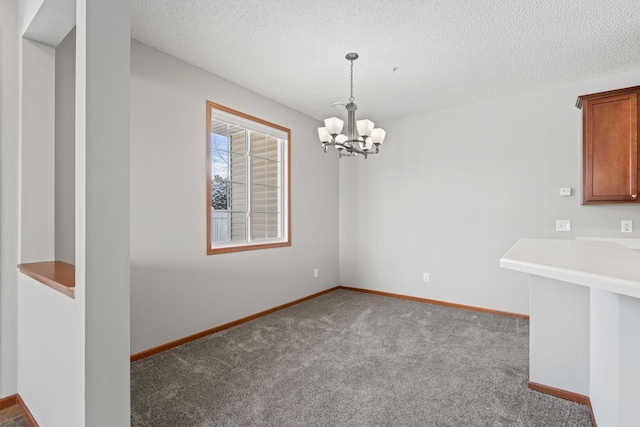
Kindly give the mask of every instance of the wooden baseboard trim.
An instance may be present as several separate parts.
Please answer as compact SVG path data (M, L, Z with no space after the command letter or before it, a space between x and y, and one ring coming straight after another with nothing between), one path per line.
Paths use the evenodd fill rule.
M595 416L592 405L589 398L589 401L588 406L590 413L591 419L593 427L597 427L597 424Z
M14 394L0 399L0 410L1 410L17 405L17 394Z
M589 410L593 427L597 427L597 423L591 402L589 397L587 396L572 392L537 383L529 381L528 386L530 389L538 392L581 404L587 406Z
M414 301L453 308L486 313L522 319L529 320L529 315L495 310L471 306L458 304L442 301L410 296L366 289L341 286L337 288L353 291L360 292L406 300Z
M584 405L590 405L590 401L588 396L583 395L576 393L564 390L541 384L529 381L527 386L532 390L546 394L566 400L578 403Z
M337 290L340 287L334 287L299 299L249 316L191 335L147 350L134 354L130 356L130 361L133 362L156 354L170 349L195 340L250 321L303 302Z
M19 394L14 394L0 399L0 410L2 410L14 406L18 406L24 417L28 427L40 427Z
M28 427L39 427L39 426L34 417L19 394L17 396L17 402L21 409L25 418Z

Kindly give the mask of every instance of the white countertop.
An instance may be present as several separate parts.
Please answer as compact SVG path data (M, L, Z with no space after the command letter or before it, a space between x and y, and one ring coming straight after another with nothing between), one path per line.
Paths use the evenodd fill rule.
M615 243L606 241L570 240L536 239L520 239L500 260L500 266L504 268L585 286L597 288L624 295L640 298L640 252L627 248Z

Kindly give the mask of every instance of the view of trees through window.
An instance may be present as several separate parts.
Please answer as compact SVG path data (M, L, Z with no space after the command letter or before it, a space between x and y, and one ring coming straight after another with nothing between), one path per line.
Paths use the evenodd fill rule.
M229 157L230 141L228 137L213 133L211 135L211 157L213 175L212 180L212 195L211 202L213 210L228 210L230 184L228 177L228 173Z

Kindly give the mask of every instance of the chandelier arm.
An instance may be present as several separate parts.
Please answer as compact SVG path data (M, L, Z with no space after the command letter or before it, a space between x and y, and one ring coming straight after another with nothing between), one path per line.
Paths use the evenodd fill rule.
M359 153L362 154L372 155L375 154L379 154L379 149L377 146L375 150L371 149L367 150L360 150L359 148Z
M355 153L347 151L348 152L338 152L340 158L345 157L354 157L358 155L359 154Z
M364 155L368 152L355 147L351 147L349 150L351 152L353 152L357 153L361 155Z
M351 147L350 145L346 145L343 143L337 142L335 142L331 145L343 147L345 149L350 149Z

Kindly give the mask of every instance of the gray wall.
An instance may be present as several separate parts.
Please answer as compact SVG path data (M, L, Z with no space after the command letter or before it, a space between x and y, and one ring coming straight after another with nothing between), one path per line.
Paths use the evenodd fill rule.
M75 30L74 28L56 48L55 59L55 259L75 265L75 65L75 53L76 43Z
M18 74L18 3L12 0L0 0L0 398L17 392L17 272L16 265L18 261L17 251L18 243Z
M131 71L131 351L135 353L310 295L338 284L338 162L336 157L323 154L317 142L317 121L133 40ZM292 247L206 256L206 176L205 103L208 99L215 102L292 129L292 210ZM319 278L313 279L313 268L319 268Z
M77 283L84 280L85 312L85 425L95 427L130 426L130 318L130 229L129 225L130 207L130 0L77 0L77 66L76 106L80 113L76 117L76 269Z
M47 44L23 37L21 41L21 101L20 188L20 263L26 263L53 260L55 256L55 49Z
M640 205L580 206L581 112L574 107L578 95L637 85L640 80L640 69L619 74L386 121L379 124L387 130L387 138L378 157L367 159L346 159L340 163L340 180L354 185L340 185L340 281L342 285L366 288L519 313L528 313L528 284L526 275L500 269L497 260L520 238L573 238L577 236L637 237L640 230ZM555 232L555 219L571 219L572 232ZM636 231L630 235L619 232L622 219L634 219ZM572 187L574 196L559 197L560 187ZM430 272L431 283L422 283L422 272Z

